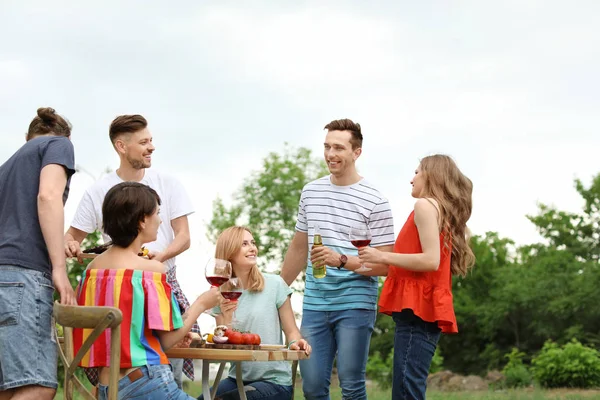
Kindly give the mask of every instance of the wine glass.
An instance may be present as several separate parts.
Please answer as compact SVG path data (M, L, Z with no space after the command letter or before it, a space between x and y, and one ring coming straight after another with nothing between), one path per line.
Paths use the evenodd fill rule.
M212 287L218 287L222 285L228 281L231 277L232 273L232 267L230 261L214 258L210 258L205 267L205 277Z
M237 302L243 292L243 287L241 279L236 277L232 277L225 283L220 287L221 294L224 298L234 302ZM233 327L240 322L236 319L235 310L232 315L231 326Z
M369 245L372 239L372 236L369 228L367 224L359 224L351 227L349 233L349 239L352 245L358 248L365 247ZM372 269L363 264L359 268L354 271L356 272L362 272L369 271Z

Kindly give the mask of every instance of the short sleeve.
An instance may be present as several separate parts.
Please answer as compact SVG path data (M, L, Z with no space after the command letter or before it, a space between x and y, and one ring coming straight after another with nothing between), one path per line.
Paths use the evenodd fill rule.
M144 296L147 325L149 329L153 330L170 331L183 327L183 322L180 309L170 286L166 281L166 275L163 274L143 272L145 276L143 280L145 297Z
M101 230L101 226L97 220L95 208L93 203L93 199L89 191L86 191L79 203L71 224L71 226L89 234L97 230Z
M371 247L376 247L380 246L391 245L395 242L393 220L391 208L387 200L383 199L380 203L376 204L370 215L369 221L369 225L372 235Z
M276 288L276 305L279 309L285 302L288 298L293 292L293 291L285 282L279 275L274 275L276 279L275 278Z
M69 139L65 137L57 137L52 140L48 141L45 147L41 149L41 158L42 156L41 169L48 165L53 164L62 165L65 169L68 177L72 176L75 172L74 148L73 145Z
M305 190L303 189L300 200L298 210L296 226L295 227L296 231L304 232L308 232L307 220L304 205Z
M169 176L169 184L170 192L168 195L170 199L170 205L171 203L170 211L169 220L173 220L180 217L189 215L193 213L194 209L191 201L183 185L175 178Z

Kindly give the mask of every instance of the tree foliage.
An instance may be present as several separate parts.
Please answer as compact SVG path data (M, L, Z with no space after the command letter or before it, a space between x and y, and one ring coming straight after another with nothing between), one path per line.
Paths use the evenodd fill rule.
M294 149L286 145L283 154L271 152L264 159L260 170L252 172L250 176L245 179L241 187L235 192L232 205L227 206L220 197L214 200L212 217L207 226L207 237L215 243L219 234L227 227L238 224L246 225L252 230L261 254L261 262L263 266L269 262L282 262L294 232L298 207L301 191L305 184L328 173L324 162L313 157L309 149L303 148Z

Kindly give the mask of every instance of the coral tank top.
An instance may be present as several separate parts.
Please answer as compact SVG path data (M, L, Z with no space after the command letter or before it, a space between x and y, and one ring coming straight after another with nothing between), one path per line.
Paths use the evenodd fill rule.
M400 312L405 309L411 309L415 315L428 322L436 322L443 333L457 333L458 331L453 305L451 265L451 243L448 249L444 244L444 235L440 233L440 264L437 271L427 272L411 271L403 268L390 265L388 275L383 285L379 303L379 312L390 315L394 312ZM394 253L413 254L422 253L422 249L417 228L414 219L414 210L408 218L397 238L394 247Z

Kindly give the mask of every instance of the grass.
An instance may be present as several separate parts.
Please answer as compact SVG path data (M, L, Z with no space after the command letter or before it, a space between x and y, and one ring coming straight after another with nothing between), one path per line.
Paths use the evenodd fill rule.
M427 400L535 400L569 400L600 399L600 390L586 390L564 389L549 390L533 389L519 389L502 391L456 392L450 392L428 391L427 396ZM389 400L391 397L391 390L382 390L375 386L367 386L367 395L369 400ZM198 380L194 382L185 382L185 391L192 396L197 398L201 393L201 384ZM331 400L341 400L341 390L335 383L331 388ZM303 399L301 384L297 382L296 387L294 400L299 400ZM60 387L54 400L58 400L64 398ZM82 399L76 393L74 399Z

